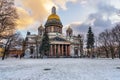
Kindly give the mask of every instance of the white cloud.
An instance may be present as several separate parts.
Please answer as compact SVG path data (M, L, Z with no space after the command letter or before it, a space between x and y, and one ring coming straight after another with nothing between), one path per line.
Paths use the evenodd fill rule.
M65 10L67 9L66 4L69 2L73 2L74 3L78 1L76 0L52 0L56 5Z
M65 10L66 8L67 10L66 4L69 2L75 2L78 0L33 0L35 1L31 0L15 0L15 1L18 11L20 18L17 22L18 23L18 27L19 29L23 29L25 28L26 30L27 26L28 26L32 25L36 23L37 20L38 22L39 20L40 24L44 22L49 14L50 14L52 6L56 6L58 10L60 8L61 8Z
M58 11L60 7L61 8L64 10L67 10L68 6L66 5L69 3L75 3L77 5L82 5L86 6L82 9L87 8L89 8L91 11L94 10L93 13L90 13L90 11L82 12L86 14L88 14L82 18L84 18L84 21L72 21L74 22L67 25L63 27L65 31L66 29L69 25L72 27L74 26L75 30L75 31L79 32L79 30L82 31L83 29L84 33L88 27L86 26L93 25L96 20L96 24L101 21L101 22L104 21L111 23L110 22L111 19L112 23L114 23L120 21L120 17L116 16L118 15L113 15L114 12L115 14L116 8L119 9L120 9L119 2L120 4L120 0L94 0L94 3L93 0L33 0L35 1L31 0L15 0L16 2L16 7L17 5L20 9L21 8L20 12L19 16L20 14L21 25L19 26L22 26L22 30L24 28L26 28L26 26L30 26L30 29L32 29L30 25L32 25L36 23L37 22L39 22L39 24L43 23L48 18L46 17L50 14L52 6L56 6ZM89 17L90 15L91 14L95 15L94 14L98 15L98 14L102 15L101 17L97 16L92 19L88 19L88 15ZM39 27L34 25L33 27L38 28L36 27ZM101 18L102 19L97 19L97 17ZM99 23L103 25L104 25L103 23ZM104 28L100 26L99 28ZM108 22L107 19L110 19ZM108 14L110 15L105 15ZM104 11L104 15L103 13ZM106 23L104 24L106 25ZM21 27L20 28L21 30Z

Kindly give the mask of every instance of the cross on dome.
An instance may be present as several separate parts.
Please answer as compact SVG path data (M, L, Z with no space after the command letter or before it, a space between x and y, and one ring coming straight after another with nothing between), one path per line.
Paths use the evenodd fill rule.
M56 7L54 5L52 8L52 14L56 14Z

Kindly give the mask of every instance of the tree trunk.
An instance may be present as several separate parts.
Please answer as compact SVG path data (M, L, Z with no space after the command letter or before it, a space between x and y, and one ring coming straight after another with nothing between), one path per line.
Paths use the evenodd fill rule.
M109 58L109 54L107 49L105 49L106 54L106 58Z
M2 60L4 60L6 55L7 49L6 45L5 48L2 58Z
M112 59L114 59L114 53L111 53Z
M118 50L119 60L120 58L120 44L119 42Z
M114 50L111 46L110 51L111 49L111 56L113 60L114 58Z
M118 47L118 57L120 60L120 47Z
M90 58L90 52L88 48L87 53L88 58Z
M6 51L4 51L2 58L2 60L4 60L6 53Z
M43 59L43 50L40 55L40 58Z

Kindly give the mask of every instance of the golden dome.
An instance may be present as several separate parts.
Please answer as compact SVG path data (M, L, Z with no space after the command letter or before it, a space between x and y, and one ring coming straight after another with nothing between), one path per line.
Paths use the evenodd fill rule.
M61 26L62 27L63 26L60 20L60 18L56 13L56 9L57 8L53 7L51 12L52 12L50 16L49 14L46 24L45 22L45 27L54 26Z
M51 14L48 18L48 20L55 19L60 20L59 16L55 14Z

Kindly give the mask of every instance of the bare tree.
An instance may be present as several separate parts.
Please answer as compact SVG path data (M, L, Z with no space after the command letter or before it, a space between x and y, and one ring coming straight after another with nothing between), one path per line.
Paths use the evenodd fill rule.
M21 33L16 32L18 33L16 33L12 35L7 36L4 40L5 48L4 46L4 51L2 59L3 61L6 55L6 58L9 53L9 50L16 47L21 46L22 48L23 39L20 34Z
M0 0L0 40L4 38L6 35L5 36L6 32L11 31L13 31L15 28L16 22L15 24L16 20L17 18L18 20L18 17L15 6L14 5L14 0Z
M112 31L111 30L108 34L108 41L109 45L108 43L109 50L111 54L112 59L116 58L115 57L115 45L116 47L114 35Z
M95 53L96 57L97 55L97 59L100 55L100 45L99 41L98 36L95 36L95 51L94 49Z
M111 56L113 60L115 56L115 45L116 47L115 34L114 36L115 33L111 30L106 30L99 35L99 40L101 44L101 46L106 53L106 57L109 58L109 53L111 53Z
M116 43L117 48L119 56L120 59L120 24L118 24L115 26L116 27L112 29L113 35L114 35L114 39Z
M104 32L100 33L99 36L99 42L101 46L105 52L106 53L106 57L109 58L109 52L107 42L107 35L105 30Z

